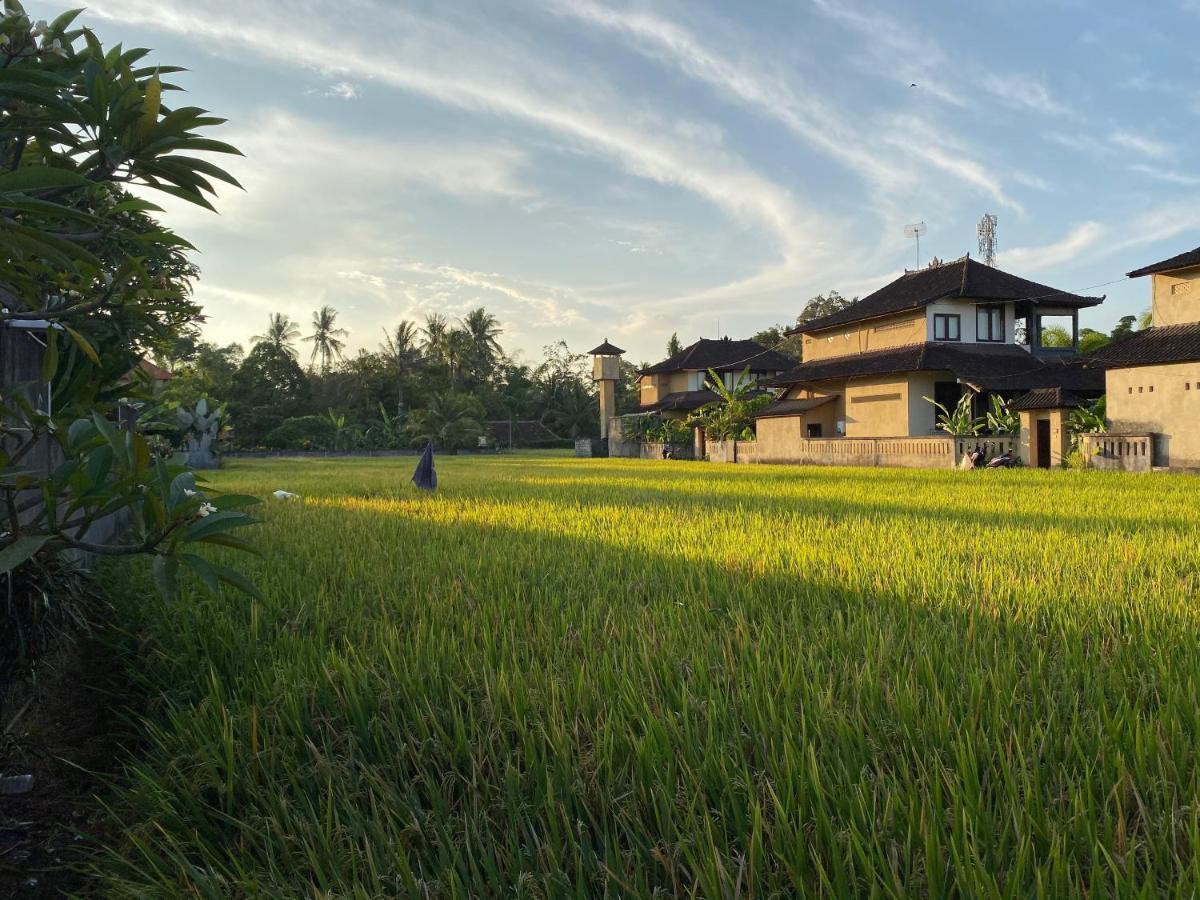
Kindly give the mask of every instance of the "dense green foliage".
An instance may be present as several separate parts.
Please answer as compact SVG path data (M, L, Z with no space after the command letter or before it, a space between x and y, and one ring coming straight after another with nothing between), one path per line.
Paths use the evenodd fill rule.
M495 317L482 308L470 311L456 324L437 313L427 317L423 328L407 320L385 334L377 351L364 350L344 358L334 308L325 307L313 313L310 365L306 370L297 359L296 342L301 339L300 329L283 314L272 314L266 332L253 338L254 346L246 356L238 344L220 347L202 340L197 332L188 335L160 357L175 376L164 391L164 399L187 403L202 395L229 405L234 447L306 449L319 444L305 424L314 416L333 415L344 418L349 449L405 448L424 441L437 420L439 446L474 447L487 431L486 422L537 421L564 439L598 434L598 401L588 356L572 352L562 341L544 348L543 360L534 366L508 356L500 343L502 331ZM637 406L636 370L624 363L618 405L622 412ZM464 426L443 427L451 409Z
M732 385L726 386L720 374L710 369L706 381L706 388L716 394L717 400L704 406L689 417L687 424L691 427L703 427L709 440L755 440L755 416L774 401L774 397L770 392L759 389L748 368L734 378Z
M270 505L262 531L272 550L253 570L266 595L260 602L192 596L170 609L144 602L147 580L126 564L106 573L133 671L156 698L146 751L117 803L113 854L99 863L110 894L129 897L332 896L752 896L1031 897L1191 896L1200 886L1200 713L1197 706L1200 481L1183 477L1033 470L953 472L728 466L522 456L439 459L440 492L420 495L407 484L411 460L234 462L216 481L232 492L298 491L305 500Z
M25 384L0 384L0 563L5 601L0 608L0 708L9 682L27 670L73 616L45 613L75 595L73 561L83 552L100 555L153 554L159 588L170 596L178 568L188 564L213 591L219 581L249 587L236 571L213 567L193 552L199 542L241 543L228 532L253 522L240 499L207 497L184 467L156 457L121 401L140 398L142 385L129 374L145 352L170 344L200 314L189 293L196 271L185 254L191 245L152 217L161 209L141 195L159 192L210 208L216 182L238 183L203 154L238 154L237 149L207 136L222 121L196 106L172 106L166 100L177 87L162 79L179 68L145 65L148 50L116 46L106 51L92 31L76 26L79 9L48 22L33 22L16 0L5 0L0 21L0 329L3 351L25 359L34 340L44 349L40 373L24 372ZM115 534L104 533L115 517L128 526Z

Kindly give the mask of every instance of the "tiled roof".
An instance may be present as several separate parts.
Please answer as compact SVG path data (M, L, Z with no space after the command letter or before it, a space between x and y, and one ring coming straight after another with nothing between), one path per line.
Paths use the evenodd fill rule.
M843 310L804 323L791 330L789 334L808 333L822 329L920 308L938 300L954 298L987 301L1031 301L1053 306L1081 308L1098 305L1104 297L1086 297L1073 294L1015 276L966 257L959 260L934 267L909 272Z
M1014 401L1009 405L1009 409L1014 411L1084 407L1088 402L1083 398L1069 390L1059 387L1035 389Z
M688 411L694 410L717 400L718 396L715 392L708 390L669 393L658 402L640 406L636 411L642 413L659 412L667 410Z
M813 409L836 400L836 395L827 395L820 397L778 401L763 409L757 414L755 418L765 418L803 414Z
M1028 390L1038 387L1061 386L1088 392L1103 391L1103 381L1095 377L1096 373L1083 367L1077 357L1042 360L1013 344L962 344L927 342L858 354L854 354L804 363L772 381L771 385L782 386L856 377L882 376L917 371L950 371L962 380L984 390Z
M170 380L174 377L171 372L147 359L142 358L137 366L152 379L158 381L165 381Z
M743 370L748 367L755 372L785 371L795 364L795 359L768 349L752 340L701 339L666 360L644 369L642 374L654 374L687 370Z
M1088 365L1105 368L1116 368L1195 361L1200 360L1200 322L1167 326L1154 326L1135 333L1122 341L1104 347L1088 357Z
M667 411L692 411L719 400L719 396L711 390L701 390L670 393L661 400L655 403L639 406L636 412L641 413L647 413ZM756 389L749 392L747 396L754 397L767 392Z
M1200 247L1161 261L1135 270L1127 273L1128 277L1138 277L1151 274L1191 267L1200 266Z
M589 352L589 355L617 356L622 355L626 352L612 344L606 339L604 342Z

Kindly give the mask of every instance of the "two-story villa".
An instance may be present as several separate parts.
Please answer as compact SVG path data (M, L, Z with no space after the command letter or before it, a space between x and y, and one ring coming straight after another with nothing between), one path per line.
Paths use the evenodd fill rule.
M783 389L776 403L764 411L756 424L760 442L777 448L802 439L839 437L854 438L914 437L935 434L937 410L925 397L953 409L966 389L975 392L979 412L986 408L988 392L1010 397L1038 388L1065 388L1085 398L1103 393L1103 380L1077 363L1078 310L1100 304L1103 297L1084 297L1026 280L965 257L955 261L907 273L842 311L805 323L794 331L802 336L804 362L772 383Z
M639 379L639 413L657 413L667 418L684 418L689 413L718 399L717 394L707 388L710 370L719 375L728 389L748 370L750 378L758 384L772 379L796 365L795 359L769 349L752 340L733 340L727 337L719 339L700 339L669 358L643 370Z
M1149 434L1153 437L1153 464L1174 469L1200 469L1200 247L1128 273L1130 278L1152 276L1152 326L1096 353L1095 362L1106 369L1107 413L1112 433Z

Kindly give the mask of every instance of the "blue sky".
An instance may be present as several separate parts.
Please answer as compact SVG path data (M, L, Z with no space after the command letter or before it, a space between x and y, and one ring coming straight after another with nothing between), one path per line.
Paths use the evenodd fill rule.
M1083 324L1103 328L1150 305L1146 281L1118 281L1124 271L1200 245L1200 55L1200 0L1138 4L1056 0L889 4L873 0L623 3L610 0L446 0L442 2L265 0L96 0L82 17L105 41L153 47L156 60L190 68L180 79L194 102L230 119L220 135L247 153L229 166L248 190L223 192L219 216L165 202L167 220L201 249L199 297L209 317L208 337L225 343L262 332L269 312L282 310L307 325L312 310L327 302L339 310L352 348L377 346L383 328L436 311L453 316L482 304L501 318L507 347L537 359L543 345L562 338L581 352L608 337L637 361L659 359L668 337L739 336L794 317L809 296L831 289L863 295L915 263L905 223L925 220L922 258L976 253L975 223L985 211L999 216L999 265L1065 290L1109 294ZM61 8L36 2L29 13L48 18Z

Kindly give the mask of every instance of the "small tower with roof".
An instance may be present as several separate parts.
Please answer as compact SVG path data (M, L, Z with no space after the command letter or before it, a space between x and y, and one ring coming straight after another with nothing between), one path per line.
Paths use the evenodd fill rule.
M600 434L601 440L608 439L609 420L616 415L616 384L620 377L620 358L625 351L606 341L589 352L594 356L593 379L599 386Z

